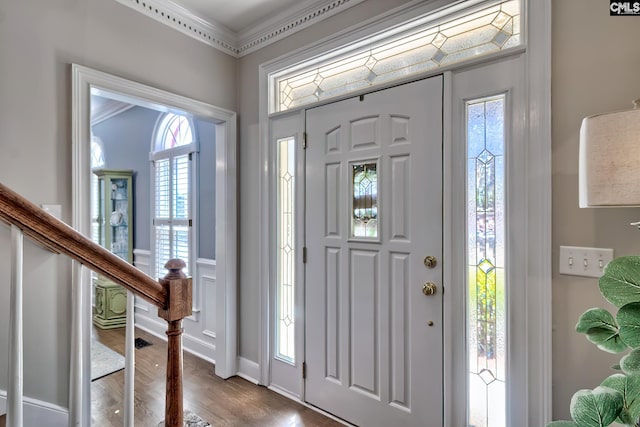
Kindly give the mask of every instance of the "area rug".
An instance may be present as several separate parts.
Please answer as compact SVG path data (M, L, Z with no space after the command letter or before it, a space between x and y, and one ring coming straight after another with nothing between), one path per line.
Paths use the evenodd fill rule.
M200 417L189 410L185 410L183 415L184 427L204 427L211 426L211 424L205 421ZM158 427L164 427L165 423L163 421L158 424Z
M125 357L114 351L92 338L91 343L91 381L97 380L115 372L122 370L125 366Z

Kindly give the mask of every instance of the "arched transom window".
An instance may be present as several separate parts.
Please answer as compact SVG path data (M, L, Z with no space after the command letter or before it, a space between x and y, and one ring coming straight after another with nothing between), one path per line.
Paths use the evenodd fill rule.
M166 150L190 144L194 142L193 128L189 119L184 116L171 113L165 115L158 127L162 132L156 141L155 152L159 151Z

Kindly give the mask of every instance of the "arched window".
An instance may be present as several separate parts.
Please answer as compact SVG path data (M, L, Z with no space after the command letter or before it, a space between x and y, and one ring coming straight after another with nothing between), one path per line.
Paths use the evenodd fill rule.
M165 115L157 129L162 131L159 135L155 142L155 147L154 151L162 151L190 144L194 142L192 122L187 117L170 113Z
M195 137L195 130L192 120L185 116L172 113L168 113L159 120L152 145L151 159L152 163L152 209L153 215L151 248L155 277L163 277L166 272L164 265L169 259L180 258L187 263L186 273L190 272L193 259L193 220L194 182L192 165L197 148Z

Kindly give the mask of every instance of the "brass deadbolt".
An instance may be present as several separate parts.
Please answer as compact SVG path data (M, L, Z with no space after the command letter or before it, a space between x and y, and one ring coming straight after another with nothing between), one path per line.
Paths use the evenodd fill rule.
M437 264L437 260L435 257L431 256L426 256L424 259L424 263L425 267L430 269L434 268Z

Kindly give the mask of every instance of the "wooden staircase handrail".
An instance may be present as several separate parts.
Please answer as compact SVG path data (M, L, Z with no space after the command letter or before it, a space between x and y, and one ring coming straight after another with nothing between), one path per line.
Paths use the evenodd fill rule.
M165 310L168 305L168 296L166 290L160 283L130 264L88 238L7 187L0 183L0 219L21 229L23 233L53 252L64 254L120 285L158 307Z

